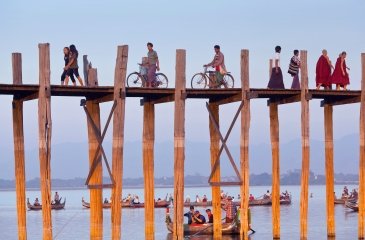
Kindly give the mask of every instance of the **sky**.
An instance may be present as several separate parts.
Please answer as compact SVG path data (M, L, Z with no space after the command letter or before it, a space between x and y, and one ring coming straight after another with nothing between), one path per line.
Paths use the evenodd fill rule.
M365 51L364 11L365 1L348 1L318 0L298 1L219 1L215 0L155 1L36 1L0 1L0 83L12 83L11 52L21 52L23 59L23 84L38 84L38 43L50 42L51 54L51 84L59 84L63 66L63 47L72 44L76 44L80 55L87 55L98 72L99 85L113 85L116 54L118 45L129 44L128 74L138 69L137 63L147 54L146 43L152 41L159 56L161 71L169 77L169 87L174 87L175 49L187 49L187 87L193 74L202 70L202 65L210 62L214 54L213 46L219 43L224 54L227 68L234 75L236 87L240 87L240 49L250 49L250 86L256 88L266 88L268 80L268 60L273 55L276 44L282 46L281 61L285 86L290 87L291 81L290 75L286 73L290 58L294 49L308 50L309 88L315 88L315 64L324 47L328 50L330 58L334 61L340 52L347 51L347 64L350 68L350 89L359 89L361 77L360 53ZM68 142L87 142L86 116L79 104L81 98L66 98L52 97L53 144ZM187 141L209 142L208 114L205 108L205 100L188 100L186 104L186 137ZM250 141L254 144L266 143L270 142L269 131L269 115L265 100L252 100L251 105L251 118ZM359 132L359 104L336 107L334 111L334 139ZM279 106L280 138L281 142L289 142L300 137L300 103ZM126 105L125 141L141 141L143 112L138 99L128 99ZM156 142L173 141L173 102L156 106ZM24 104L25 117L24 122L26 148L34 148L38 145L37 101L31 101ZM12 134L11 97L0 96L1 125L0 132L0 147L12 147ZM310 101L310 138L320 140L324 139L323 112L319 101ZM233 103L221 107L220 114L222 132L225 133L240 103ZM240 134L238 122L233 131L229 143L238 145ZM101 105L103 125L111 107L110 102ZM111 128L105 141L111 141Z

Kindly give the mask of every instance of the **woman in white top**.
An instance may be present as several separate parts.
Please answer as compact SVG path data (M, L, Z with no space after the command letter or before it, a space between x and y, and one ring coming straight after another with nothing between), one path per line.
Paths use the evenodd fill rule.
M280 56L281 48L280 46L276 46L275 49L275 54L273 58L272 65L272 70L269 82L267 88L272 89L284 89L283 77L282 72L280 66Z

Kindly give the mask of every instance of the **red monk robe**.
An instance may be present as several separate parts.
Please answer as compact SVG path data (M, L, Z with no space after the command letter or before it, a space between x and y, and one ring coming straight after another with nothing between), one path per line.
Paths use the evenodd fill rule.
M316 86L330 87L331 83L331 66L325 56L321 55L321 56L318 60L316 66Z
M341 57L338 57L336 62L335 69L332 75L331 80L333 84L336 84L342 86L342 87L346 85L350 84L348 72L347 74L347 68L346 63L344 58L343 61L343 68L345 75L343 75L341 67Z

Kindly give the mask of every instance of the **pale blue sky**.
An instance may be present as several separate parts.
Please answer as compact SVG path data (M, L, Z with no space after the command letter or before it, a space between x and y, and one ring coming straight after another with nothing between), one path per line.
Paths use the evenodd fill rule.
M327 48L332 61L343 49L348 52L348 65L351 69L350 73L351 81L350 89L358 89L360 85L360 53L365 51L364 11L365 1L286 1L216 1L208 0L160 1L21 1L1 1L0 6L0 83L11 83L11 52L19 52L23 53L23 83L38 83L38 43L48 41L51 45L51 76L53 84L58 84L63 65L62 48L67 45L74 44L78 47L80 55L87 54L98 71L100 85L112 85L117 45L126 44L130 45L128 72L137 70L137 63L146 53L146 42L153 42L160 58L161 71L167 74L172 87L174 83L175 49L181 48L187 49L187 82L189 83L191 76L202 69L202 65L210 61L213 55L213 45L220 44L222 51L225 55L227 68L232 72L237 82L239 82L239 59L240 49L246 48L250 50L250 79L252 87L266 87L268 78L268 59L272 56L274 45L282 45L282 65L284 73L285 86L289 87L292 81L286 71L293 49L308 49L310 86L314 88L314 73L315 63L320 54L321 49ZM53 138L54 143L73 141L77 142L86 141L86 119L82 110L79 106L79 99L52 98ZM186 107L186 136L188 141L208 141L208 115L203 101L189 100ZM252 106L251 143L269 142L269 121L266 100L254 100ZM287 142L300 137L300 104L292 104L280 107L281 141ZM359 105L335 107L335 138L358 132ZM125 141L140 141L142 133L142 109L139 105L139 99L127 99ZM173 104L164 104L156 107L156 141L168 141L173 139ZM0 130L0 146L12 146L11 97L0 96L1 120L3 126ZM25 103L25 128L27 148L37 146L37 101ZM323 112L318 101L311 101L311 138L323 139ZM233 116L238 104L223 106L221 113L222 128L226 129ZM230 142L238 144L239 138L239 126L236 126ZM102 104L103 120L110 108L110 104Z

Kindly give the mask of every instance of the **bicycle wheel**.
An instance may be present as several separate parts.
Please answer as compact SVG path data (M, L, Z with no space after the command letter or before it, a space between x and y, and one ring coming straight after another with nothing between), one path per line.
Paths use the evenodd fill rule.
M202 89L206 88L207 84L207 80L205 74L201 73L198 73L194 75L191 80L191 88L196 89Z
M167 88L168 86L168 80L166 76L167 75L165 75L162 73L157 73L156 76L156 87L161 88Z
M143 85L143 79L141 78L143 78L138 72L134 72L130 74L129 74L127 78L127 87L142 87Z
M233 88L234 86L234 79L232 75L230 74L225 74L223 77L223 83L221 85L222 88Z

